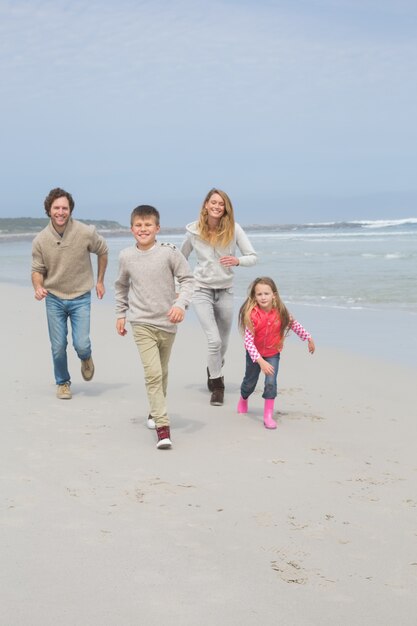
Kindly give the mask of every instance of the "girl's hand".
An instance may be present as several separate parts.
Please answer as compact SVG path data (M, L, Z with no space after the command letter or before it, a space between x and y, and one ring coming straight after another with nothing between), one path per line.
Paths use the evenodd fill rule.
M239 261L237 257L233 256L224 256L220 258L220 262L223 266L228 267L235 266L239 265Z
M265 375L272 376L274 373L274 367L268 362L261 357L258 361L259 367L260 365L261 370Z
M315 344L312 338L311 337L308 341L308 349L311 355L312 354L315 352Z

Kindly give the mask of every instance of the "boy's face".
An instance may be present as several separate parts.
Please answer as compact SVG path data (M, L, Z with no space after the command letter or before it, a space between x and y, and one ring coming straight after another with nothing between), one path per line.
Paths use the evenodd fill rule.
M156 236L160 230L160 226L156 224L155 216L136 217L134 219L131 228L132 233L137 242L137 247L141 250L148 250L155 244Z

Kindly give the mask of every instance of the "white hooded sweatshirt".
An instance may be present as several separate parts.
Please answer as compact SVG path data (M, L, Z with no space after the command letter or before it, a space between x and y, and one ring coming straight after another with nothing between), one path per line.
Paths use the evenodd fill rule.
M194 249L197 259L197 264L194 270L194 277L196 281L196 287L215 289L226 289L231 287L233 282L233 268L221 265L220 258L224 256L236 256L239 261L239 265L248 267L254 265L257 260L257 255L247 236L242 228L239 224L235 223L235 230L234 237L230 243L225 247L214 246L201 238L198 233L198 222L196 221L186 225L186 238L181 247L181 251L187 259ZM240 250L241 256L236 253L236 248Z

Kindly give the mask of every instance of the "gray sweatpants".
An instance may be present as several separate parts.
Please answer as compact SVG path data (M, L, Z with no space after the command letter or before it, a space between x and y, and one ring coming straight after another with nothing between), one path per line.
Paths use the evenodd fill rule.
M222 363L227 349L233 318L233 307L234 301L232 288L224 289L213 289L196 287L192 301L199 321L206 335L208 343L208 358L207 363L210 374L210 378L219 378L222 374Z

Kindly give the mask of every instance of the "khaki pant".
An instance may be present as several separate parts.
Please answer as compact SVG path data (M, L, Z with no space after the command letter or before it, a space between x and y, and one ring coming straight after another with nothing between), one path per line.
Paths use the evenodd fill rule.
M144 370L146 387L150 409L150 414L155 421L157 428L164 426L169 426L169 419L167 413L166 397L168 377L168 365L171 351L175 338L175 333L170 333L149 325L136 324L132 323L132 333L138 349Z

